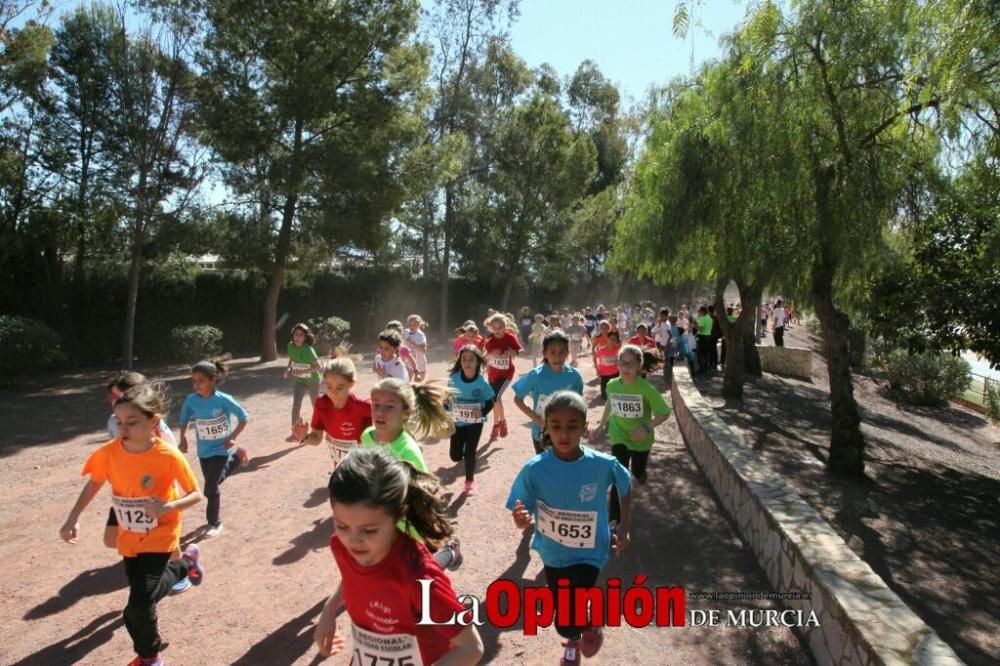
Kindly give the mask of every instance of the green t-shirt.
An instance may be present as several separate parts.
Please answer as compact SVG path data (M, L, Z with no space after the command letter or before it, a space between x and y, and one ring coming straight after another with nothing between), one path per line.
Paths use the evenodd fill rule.
M414 439L411 434L404 429L399 436L389 444L383 444L375 439L375 426L370 426L361 434L361 447L366 448L383 448L394 457L411 464L419 471L427 472L428 470L419 445ZM396 527L401 531L422 542L424 538L404 519L397 522Z
M737 316L733 315L727 315L727 318L726 316L728 322L731 323L735 322L738 318Z
M698 334L700 336L710 336L711 334L713 324L712 317L707 314L698 318L698 327L699 325Z
M638 376L633 384L626 384L619 378L612 379L607 386L608 404L610 409L609 422L609 439L612 445L623 444L633 451L648 452L652 447L654 440L654 432L649 432L643 440L637 442L631 439L631 432L640 426L650 423L654 416L671 414L672 410L663 397L649 382Z
M304 344L300 347L296 346L293 341L289 341L287 350L288 355L292 363L291 372L296 381L304 383L314 383L319 381L320 377L319 373L312 370L312 364L318 360L318 355L313 347L308 344Z

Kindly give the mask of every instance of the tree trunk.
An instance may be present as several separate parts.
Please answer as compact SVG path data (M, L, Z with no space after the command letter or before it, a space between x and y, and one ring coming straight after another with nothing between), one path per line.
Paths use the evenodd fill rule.
M500 312L507 312L510 296L512 292L512 288L516 278L516 270L512 268L507 274L504 281L504 285L501 302L499 308Z
M725 284L716 287L716 309L725 336L726 352L726 359L723 383L723 397L727 399L742 400L746 373L760 375L760 363L753 337L753 320L755 316L755 310L747 305L754 302L754 298L759 296L761 289L756 283L748 285L740 279L735 279L740 294L742 307L740 316L731 325L726 318L724 298ZM750 371L755 367L756 373Z
M130 370L133 366L133 345L134 327L137 303L137 299L140 277L144 232L144 220L137 216L132 237L132 244L126 303L126 312L122 338L123 342L121 364L123 369Z
M454 215L455 196L453 183L449 183L445 189L445 215L442 233L443 241L440 293L440 321L437 328L443 333L449 329L449 294L450 272L450 260L451 250L450 245L452 224Z

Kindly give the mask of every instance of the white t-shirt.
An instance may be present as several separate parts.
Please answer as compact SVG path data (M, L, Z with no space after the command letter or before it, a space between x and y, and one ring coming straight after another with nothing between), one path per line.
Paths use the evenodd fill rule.
M398 355L389 361L384 361L379 353L375 353L375 367L383 369L386 377L392 377L400 379L404 381L409 381L409 372L406 365Z
M784 327L786 315L785 311L784 306L778 306L773 309L774 325L776 327Z

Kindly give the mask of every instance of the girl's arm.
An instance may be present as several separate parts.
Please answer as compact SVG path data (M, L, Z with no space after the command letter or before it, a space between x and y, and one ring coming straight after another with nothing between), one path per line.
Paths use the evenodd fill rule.
M316 446L320 444L323 440L325 431L322 427L309 431L306 423L302 419L293 428L293 434L300 439L300 444L304 445L306 444Z
M544 419L538 415L529 407L526 404L522 398L515 396L514 403L517 408L525 415L529 417L531 421L544 428Z
M631 516L631 508L632 492L624 496L619 495L620 509L620 520L612 537L612 550L619 553L626 549L630 543L630 537L629 532Z
M314 640L321 653L325 656L331 656L337 654L343 647L345 643L344 639L336 635L336 619L345 607L342 592L342 587L338 586L335 592L326 603L317 622L314 632Z
M78 528L78 521L81 514L98 493L104 482L96 482L91 479L88 481L70 512L64 524L60 529L60 535L63 540L72 544L77 544Z
M184 423L182 422L179 426L179 440L178 449L183 453L188 453L188 445L186 435L188 429L189 423Z
M610 401L605 403L601 418L597 426L592 429L590 433L590 439L597 439L603 433L607 431L607 429L610 413Z
M149 517L155 519L162 515L175 511L183 511L198 503L203 497L198 489L194 489L182 497L169 502L164 502L158 498L152 498L144 507L144 513Z
M469 625L460 633L451 640L451 649L436 662L435 666L473 666L478 663L484 654L484 646L475 625Z
M249 419L247 419L240 421L227 442L224 448L229 449L237 445L237 439L242 432L245 428L247 424Z
M291 356L289 356L287 364L283 374L283 377L287 379L291 371L293 363Z

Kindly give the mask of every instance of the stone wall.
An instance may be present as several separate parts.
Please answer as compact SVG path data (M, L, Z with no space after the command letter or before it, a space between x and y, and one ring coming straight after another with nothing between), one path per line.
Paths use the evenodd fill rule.
M808 349L789 347L762 346L758 344L757 348L760 358L762 370L766 372L810 380L812 371L812 352Z
M953 665L962 663L955 653L855 554L823 518L788 486L787 482L718 417L693 384L686 368L676 365L671 391L676 417L686 444L709 481L724 509L735 522L743 540L754 553L776 592L806 592L809 599L783 601L787 608L815 613L820 625L799 629L818 664L842 666L885 664Z

